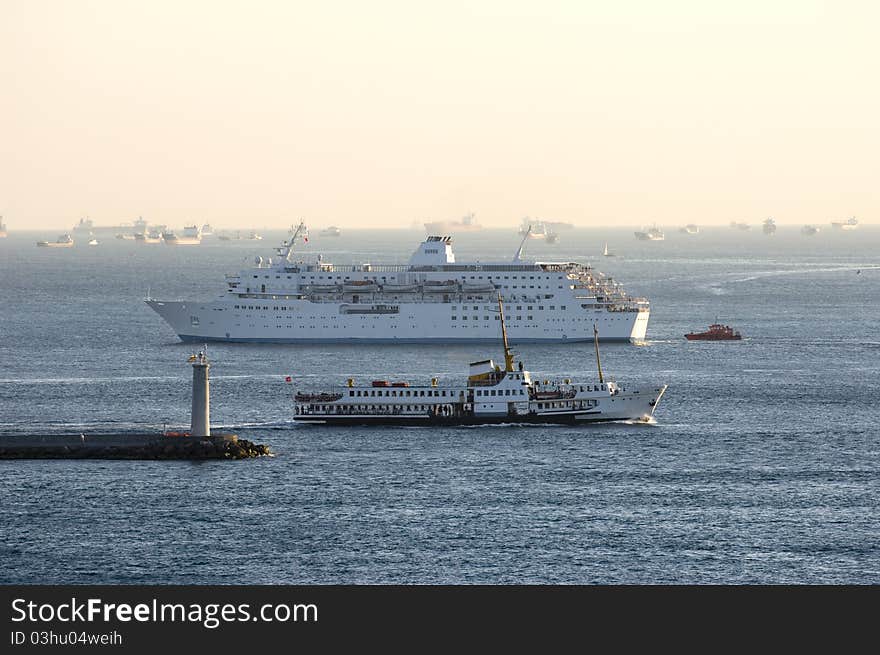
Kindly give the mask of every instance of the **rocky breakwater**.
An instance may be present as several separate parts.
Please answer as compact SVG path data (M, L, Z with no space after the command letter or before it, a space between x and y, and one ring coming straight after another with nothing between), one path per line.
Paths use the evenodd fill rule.
M81 434L77 435L12 435L0 436L0 459L105 459L184 460L244 459L272 455L268 447L240 438L233 434L218 434L206 437L197 437L186 435L147 434Z

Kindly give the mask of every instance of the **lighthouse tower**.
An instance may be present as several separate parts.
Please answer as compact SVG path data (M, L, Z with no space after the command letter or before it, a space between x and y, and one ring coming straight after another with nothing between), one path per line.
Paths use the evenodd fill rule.
M192 436L203 437L210 436L210 424L209 363L206 352L202 352L189 358L193 368L192 406L191 419L191 428L190 432Z

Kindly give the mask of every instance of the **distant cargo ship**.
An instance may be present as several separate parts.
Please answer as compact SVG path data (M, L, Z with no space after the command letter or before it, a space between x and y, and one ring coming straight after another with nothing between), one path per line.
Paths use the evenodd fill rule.
M776 223L773 218L766 218L762 225L762 230L765 235L772 235L776 233L777 229Z
M195 224L184 228L183 236L179 236L172 230L167 230L162 233L162 237L166 245L197 245L201 243L201 233L199 228Z
M481 230L482 226L477 223L474 214L470 213L465 216L459 221L444 221L428 222L424 224L425 229L428 234L436 234L445 235L452 234L456 232Z
M848 231L857 229L858 225L858 221L855 217L851 217L845 221L836 221L831 223L832 227L835 229Z
M38 241L37 246L41 247L64 248L73 247L74 241L70 234L64 234L59 236L55 242L43 241Z
M542 220L526 217L522 220L519 232L520 236L527 237L531 239L543 239L548 243L556 243L559 237L550 226L551 224Z
M7 238L8 234L6 225L3 221L2 216L0 216L0 238Z
M801 230L801 234L805 236L813 236L819 232L820 228L816 226L812 225L804 225Z
M661 241L665 240L665 235L661 229L655 225L642 231L638 231L634 232L635 237L640 240L649 241Z
M731 228L736 229L743 231L747 231L751 229L751 227L749 224L742 222L731 221L730 226Z
M697 225L693 224L688 224L681 228L679 232L691 235L698 234L700 229Z
M133 238L136 233L145 231L147 228L147 221L141 217L129 224L125 223L117 225L105 226L101 226L95 225L91 219L87 218L80 219L77 224L73 226L72 231L75 234L87 235L90 234L99 234L105 236L115 236L121 239L126 238Z
M156 226L158 227L151 228L145 232L135 234L135 240L140 243L153 244L163 243L163 231L165 230L165 226Z
M323 236L337 237L341 236L341 229L335 226L330 226L321 230L320 235Z

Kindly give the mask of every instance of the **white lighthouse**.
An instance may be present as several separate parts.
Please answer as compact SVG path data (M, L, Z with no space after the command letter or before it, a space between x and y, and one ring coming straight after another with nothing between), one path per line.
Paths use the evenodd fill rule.
M204 351L190 357L193 369L192 407L191 418L191 428L190 432L192 436L203 437L210 436L210 404L209 381L209 371L210 365L206 353Z

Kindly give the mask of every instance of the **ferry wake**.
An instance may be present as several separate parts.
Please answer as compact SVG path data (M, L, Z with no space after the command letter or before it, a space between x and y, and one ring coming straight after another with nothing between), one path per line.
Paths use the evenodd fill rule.
M615 421L651 422L656 407L667 386L628 387L604 379L599 357L598 332L594 329L598 382L576 383L568 379L542 382L533 378L520 361L517 365L508 341L502 301L499 295L498 308L504 351L504 368L490 359L471 363L466 385L440 387L435 378L429 386L411 386L405 382L373 381L370 386L357 385L350 378L347 386L319 393L299 392L294 395L294 421L300 423L326 425L406 425L449 426L509 423L576 424Z
M289 240L281 245L274 260L257 257L254 267L226 276L227 289L214 301L146 299L146 304L158 313L184 341L267 342L271 343L326 342L440 343L493 341L497 332L492 315L496 295L500 292L510 309L509 328L511 343L589 341L595 323L603 340L627 341L644 339L650 313L649 300L629 296L615 280L584 263L527 261L522 258L527 236L511 261L457 263L449 236L428 236L405 265L378 264L340 265L327 262L321 255L309 262L295 259L294 248L298 238L308 238L302 222Z

